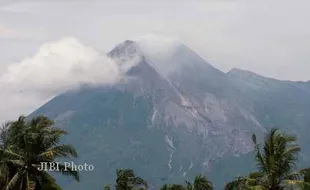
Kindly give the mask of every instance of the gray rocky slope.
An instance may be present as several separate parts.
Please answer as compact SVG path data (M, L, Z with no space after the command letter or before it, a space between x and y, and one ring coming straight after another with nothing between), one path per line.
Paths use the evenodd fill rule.
M286 130L293 132L301 138L301 144L306 145L310 127L310 83L282 81L266 78L247 71L234 69L227 73L223 73L209 64L190 49L181 44L171 44L161 51L155 52L148 50L148 46L134 41L125 41L113 49L108 55L115 60L119 67L124 73L123 79L114 85L95 87L85 86L78 90L66 92L56 97L29 116L44 114L55 120L57 125L68 130L69 134L63 141L72 144L77 148L80 156L75 162L82 163L86 162L95 165L95 172L81 172L82 180L79 184L62 180L65 189L98 189L105 184L113 184L115 168L132 168L147 179L151 185L157 186L164 183L182 182L186 179L190 179L196 174L201 173L208 174L219 189L224 181L240 173L250 171L251 164L247 157L252 149L251 134L255 133L260 136L271 127L276 125ZM302 157L305 162L310 151L305 150Z

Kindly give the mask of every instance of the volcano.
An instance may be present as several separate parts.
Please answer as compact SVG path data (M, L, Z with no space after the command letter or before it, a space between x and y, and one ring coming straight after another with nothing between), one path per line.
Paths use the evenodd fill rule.
M124 74L120 81L112 85L96 86L82 86L79 90L69 91L57 96L34 112L29 117L45 115L54 120L56 125L67 130L70 134L62 140L76 147L80 157L75 161L82 164L87 163L94 165L94 171L81 173L81 182L62 181L64 189L81 190L86 188L101 189L104 184L114 184L116 168L132 168L139 176L143 176L152 186L157 187L164 183L181 183L186 179L192 179L194 175L201 173L210 176L218 189L224 185L224 181L230 180L234 176L248 172L253 167L251 154L252 148L251 136L254 132L261 137L266 130L275 125L294 132L301 140L301 145L306 145L306 135L310 130L310 82L299 82L281 81L264 77L251 72L238 69L234 69L227 73L222 72L211 65L185 45L169 40L155 40L140 39L124 41L107 54ZM305 150L303 157L305 162L310 152Z

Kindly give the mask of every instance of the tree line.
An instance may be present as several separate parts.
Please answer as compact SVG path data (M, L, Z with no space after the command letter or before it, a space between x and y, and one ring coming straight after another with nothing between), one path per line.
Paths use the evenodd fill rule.
M67 135L67 131L59 128L55 127L53 121L44 116L40 116L27 120L24 116L20 116L17 120L4 123L1 127L0 132L0 190L61 190L55 179L47 171L39 169L42 162L55 163L57 159L66 158L77 158L77 153L74 147L69 144L61 144L60 140L63 135ZM310 190L310 168L296 170L296 166L300 149L296 137L282 132L277 129L273 128L266 134L264 139L259 143L255 134L252 135L252 139L255 153L254 160L257 166L257 170L250 173L246 176L239 176L229 182L225 186L225 190ZM151 189L146 180L135 175L134 171L130 169L116 169L116 178L114 186L106 185L103 189L108 190L112 189L121 190L142 190ZM205 175L196 175L192 181L185 181L184 184L165 184L159 189L164 190L214 190L212 182ZM79 172L58 163L58 172L66 176L72 177L79 182Z

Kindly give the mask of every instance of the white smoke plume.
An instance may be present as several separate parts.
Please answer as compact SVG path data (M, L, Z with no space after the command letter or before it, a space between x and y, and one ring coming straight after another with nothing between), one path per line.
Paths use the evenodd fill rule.
M28 114L56 95L69 89L78 88L80 84L102 85L115 83L121 76L119 69L115 63L109 58L93 49L84 45L74 38L64 38L56 42L46 43L42 45L34 56L26 58L18 63L12 64L6 69L0 77L0 122L10 119L14 119L20 114Z

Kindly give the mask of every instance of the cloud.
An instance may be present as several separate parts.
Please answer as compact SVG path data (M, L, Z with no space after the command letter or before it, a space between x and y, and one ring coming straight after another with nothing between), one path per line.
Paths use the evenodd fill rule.
M121 74L116 64L111 59L104 55L102 55L92 48L85 46L74 38L64 38L56 42L48 43L44 44L34 56L26 58L20 62L9 66L4 74L0 78L0 85L1 89L0 94L1 105L0 110L1 115L0 122L5 119L11 119L21 114L27 114L54 96L69 89L78 88L80 84L100 85L113 83L119 80Z
M133 41L136 41L140 47L143 52L149 54L154 54L154 56L163 56L161 57L169 56L174 53L176 53L173 51L176 51L177 47L181 45L178 41L178 39L174 39L158 34L152 33L144 35L134 38L133 37Z
M0 26L0 37L10 37L15 36L17 32L14 30L9 28L3 27Z
M110 1L106 0L98 1L73 0L63 1L55 1L47 0L41 3L36 0L24 0L16 1L6 0L5 4L0 0L0 22L2 27L0 33L0 79L4 69L13 61L20 60L27 55L33 55L38 45L66 36L72 36L105 53L122 41L148 33L157 33L177 39L192 49L216 67L223 71L227 71L234 67L252 71L270 77L288 80L309 80L310 60L309 54L310 44L310 27L308 23L310 0L304 0L208 0L204 1L196 0L178 0L164 1L144 0L130 1L120 0ZM88 49L82 55L89 55L87 59L81 57L79 53L78 57L65 58L67 54L40 56L36 57L40 52L10 67L6 74L7 78L0 83L0 94L7 92L6 97L10 97L11 105L10 110L16 113L12 107L17 106L21 107L21 113L25 113L36 108L47 99L48 95L76 85L76 81L96 83L97 79L105 81L100 75L96 78L92 75L85 75L93 69L82 68L82 76L78 75L80 64L72 64L82 60L99 68L104 67L97 62L105 62L105 58L93 49L82 46L83 50ZM31 75L38 77L43 74L31 72L31 63L43 71L54 72L53 80L46 79L36 80ZM21 97L19 89L22 85L24 94L31 89L41 92ZM53 66L41 66L40 62L65 62L71 67L64 67L64 64L48 64ZM67 52L80 52L76 46L67 45ZM0 108L1 117L10 112ZM8 104L8 98L1 99L1 105ZM55 68L64 69L64 72L55 73ZM29 77L24 77L20 70L25 70ZM78 80L73 80L71 76L79 76ZM157 43L158 50L168 49L165 47L161 48ZM8 80L13 74L19 77ZM1 35L6 35L5 40ZM55 81L61 84L55 85ZM98 68L95 72L100 72Z
M0 23L18 30L29 31L27 37L44 44L46 40L58 39L63 36L74 36L101 50L108 51L116 44L133 36L138 36L148 33L158 33L171 37L176 37L200 55L209 61L216 67L226 72L234 67L253 71L271 77L293 80L309 80L309 76L306 71L310 69L308 50L310 46L310 27L307 20L310 16L308 9L310 5L309 0L221 0L187 0L179 1L175 0L167 1L141 0L133 1L118 0L110 1L87 1L83 0L57 1L46 1L40 3L29 0L23 0L3 7L7 10L0 14ZM9 49L0 42L0 49L6 54L10 53L12 49L22 52L31 49L22 47L17 43L11 44ZM30 14L20 14L25 12ZM37 48L34 44L32 48Z
M187 57L189 52L186 50L185 52L181 51L184 48L177 38L169 38L163 35L151 33L133 39L138 45L141 51L147 60L149 64L153 65L153 68L163 75L168 76L172 73L178 72L185 64L193 65L185 61ZM182 60L173 57L181 57Z

